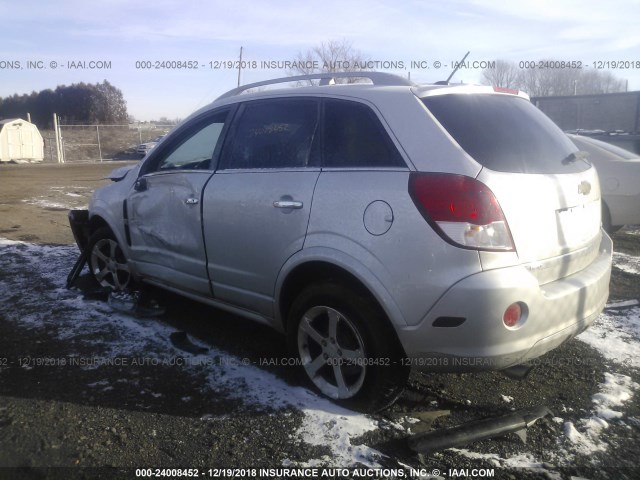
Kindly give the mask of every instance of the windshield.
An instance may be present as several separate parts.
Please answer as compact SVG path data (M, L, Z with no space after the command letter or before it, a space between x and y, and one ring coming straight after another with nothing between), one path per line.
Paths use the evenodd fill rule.
M424 104L461 147L479 163L490 169L503 172L544 174L553 173L573 173L587 170L591 165L580 158L570 162L565 161L576 149L563 132L547 117L527 100L512 95L478 94L439 94L422 98Z

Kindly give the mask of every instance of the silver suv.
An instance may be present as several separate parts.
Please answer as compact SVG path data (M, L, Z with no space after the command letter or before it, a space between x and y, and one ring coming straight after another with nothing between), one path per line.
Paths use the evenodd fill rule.
M124 290L132 281L146 282L263 323L285 333L302 372L321 393L352 408L380 410L398 398L411 368L451 372L510 368L544 354L587 328L603 309L608 296L613 243L601 228L598 174L567 137L520 92L482 86L416 85L402 78L382 73L359 72L292 77L249 85L228 92L184 121L136 167L112 176L116 182L95 192L88 213L71 212L71 222L79 245L87 251L91 271L101 285ZM366 77L371 83L339 84L334 78ZM261 89L264 85L298 81L298 88Z

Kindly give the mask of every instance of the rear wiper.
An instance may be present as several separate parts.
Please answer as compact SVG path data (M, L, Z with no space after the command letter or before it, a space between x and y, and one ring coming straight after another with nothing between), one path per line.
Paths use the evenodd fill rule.
M562 160L562 164L565 165L572 163L579 160L585 160L586 162L588 155L589 157L589 153L585 151L575 151L577 152L573 152L566 157Z

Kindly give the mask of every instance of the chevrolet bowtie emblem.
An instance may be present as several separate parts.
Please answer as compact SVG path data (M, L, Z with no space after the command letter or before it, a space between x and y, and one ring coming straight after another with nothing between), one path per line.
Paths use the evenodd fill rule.
M590 183L586 181L582 181L578 186L578 193L580 194L587 195L590 193L591 189L591 185Z

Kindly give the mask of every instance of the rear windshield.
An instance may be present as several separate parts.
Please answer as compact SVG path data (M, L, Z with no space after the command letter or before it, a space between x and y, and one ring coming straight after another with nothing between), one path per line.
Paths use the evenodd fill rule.
M547 174L548 173L570 173L586 171L591 165L570 155L577 150L564 133L547 117L527 100L513 96L489 94L442 94L422 98L424 104L464 150L478 162L489 169L502 172Z

